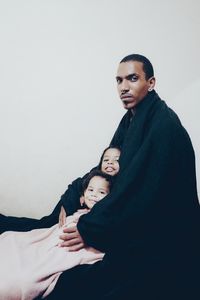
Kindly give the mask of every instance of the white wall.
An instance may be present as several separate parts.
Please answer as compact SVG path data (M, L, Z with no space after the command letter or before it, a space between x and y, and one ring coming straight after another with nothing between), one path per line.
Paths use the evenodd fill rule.
M200 179L199 160L199 153L200 78L200 29L199 16L200 2L196 0L140 1L128 0L119 1L93 0L0 0L0 169L0 213L39 217L51 211L70 182L78 176L83 174L96 164L103 149L107 146L116 127L124 112L117 95L114 77L119 60L129 53L140 53L146 55L153 63L157 80L157 90L162 98L178 112L191 135L196 152L198 167L198 175Z

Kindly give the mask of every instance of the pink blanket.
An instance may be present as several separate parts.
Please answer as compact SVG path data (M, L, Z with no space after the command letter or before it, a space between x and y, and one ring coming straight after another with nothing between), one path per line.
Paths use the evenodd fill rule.
M58 279L62 272L79 264L91 264L103 258L104 254L92 248L87 248L74 252L68 252L66 248L58 247L59 239L59 235L62 234L62 230L57 224L47 229L38 229L27 232L6 232L0 235L0 300L30 300L40 295L41 298L45 298L53 289ZM65 226L73 226L77 223L79 216L87 212L84 210L80 210L73 215L68 217Z

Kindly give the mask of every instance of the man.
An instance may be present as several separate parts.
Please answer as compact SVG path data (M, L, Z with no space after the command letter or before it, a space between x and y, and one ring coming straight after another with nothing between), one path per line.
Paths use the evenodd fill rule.
M126 112L119 125L110 144L121 147L120 170L112 192L93 208L89 214L81 217L76 228L65 229L61 237L63 240L62 247L69 247L69 251L75 251L87 245L98 249L107 253L102 261L90 266L86 265L79 266L62 274L54 290L48 299L64 299L71 296L75 299L135 299L199 299L200 295L198 284L200 272L199 255L199 236L200 222L199 205L196 186L195 163L194 153L189 136L176 115L159 97L154 90L155 80L153 68L149 60L142 55L134 54L126 57L120 62L116 77L119 95Z
M154 90L155 82L153 68L148 59L141 55L134 54L126 57L120 62L116 77L119 94L124 107L127 111L120 123L111 142L112 145L121 146L120 171L111 193L93 208L89 214L81 217L76 228L66 229L61 237L63 240L62 247L69 247L69 251L75 251L87 245L98 249L106 253L103 260L92 265L82 265L64 272L60 277L52 293L46 298L50 300L57 299L61 300L71 297L75 299L93 299L97 300L112 299L146 299L198 299L198 289L199 277L195 274L200 271L198 242L199 236L199 207L196 184L194 153L189 137L176 115L159 97Z

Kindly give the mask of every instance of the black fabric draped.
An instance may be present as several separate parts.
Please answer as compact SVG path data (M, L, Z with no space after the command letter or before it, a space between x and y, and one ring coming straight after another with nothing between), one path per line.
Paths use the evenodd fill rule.
M195 163L194 153L190 139L175 113L161 100L155 92L151 92L137 107L136 113L133 120L127 128L127 118L131 118L129 112L124 117L111 143L114 144L120 140L122 149L120 160L120 172L111 193L95 206L90 213L81 217L77 227L87 244L107 252L119 243L119 235L121 234L127 246L134 249L138 245L143 245L144 241L153 241L158 245L161 238L163 242L170 237L176 239L184 231L193 230L199 211L199 206L196 186ZM124 138L119 138L122 131L124 132ZM128 238L129 243L127 244L126 238Z
M147 287L150 276L159 282L160 286L168 287L169 296L173 289L177 288L177 295L182 292L182 296L192 292L197 292L197 280L200 274L199 254L200 212L196 185L195 162L194 151L189 136L175 113L157 95L154 90L137 106L135 115L130 123L130 111L125 114L111 142L122 147L120 162L120 171L118 175L112 192L96 205L88 214L81 217L78 223L78 230L86 243L106 253L104 263L110 265L113 273L121 271L125 279L128 273L134 281L142 269L142 287ZM145 274L149 274L148 281L144 279Z
M161 300L168 299L198 299L200 271L199 255L200 221L199 206L196 185L195 162L194 152L189 136L176 115L153 90L137 106L133 118L131 111L127 112L122 119L111 142L112 145L121 146L120 167L112 192L101 201L94 206L90 213L81 217L78 223L78 229L85 242L89 245L107 253L102 261L91 265L83 265L64 272L59 279L54 290L47 300L64 299L68 297L99 300L134 299L138 300L155 299ZM65 198L65 202L60 201L54 211L57 219L60 208L64 203L68 213L72 213L77 207L79 199L79 178L73 192ZM37 225L26 226L26 219L25 224L21 226L26 230ZM11 225L11 230L18 230ZM44 222L48 226L52 225L48 222Z

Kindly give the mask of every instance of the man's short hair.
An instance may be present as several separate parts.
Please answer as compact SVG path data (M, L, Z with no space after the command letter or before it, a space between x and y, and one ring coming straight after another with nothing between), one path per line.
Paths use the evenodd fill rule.
M154 72L153 67L150 61L145 56L138 54L131 54L129 55L124 57L120 62L121 63L131 61L137 61L143 63L143 72L144 70L146 80L147 80L151 77L154 76Z

